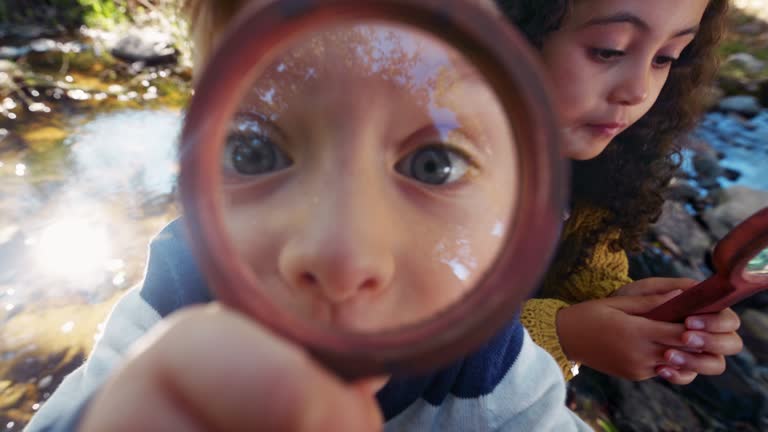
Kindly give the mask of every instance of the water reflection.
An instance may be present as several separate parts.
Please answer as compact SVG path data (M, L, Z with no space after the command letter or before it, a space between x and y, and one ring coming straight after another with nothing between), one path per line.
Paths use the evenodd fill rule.
M180 126L180 112L168 110L152 111L127 111L103 114L90 119L82 118L72 120L70 135L58 145L29 141L29 149L21 152L0 154L0 159L7 161L0 168L0 267L0 291L6 318L31 301L49 298L63 298L71 301L73 295L85 301L98 301L138 281L142 274L148 240L165 223L177 215L172 199L177 171L175 145Z
M768 275L768 248L763 250L751 260L748 263L746 271L751 275L763 277Z
M768 140L768 110L764 110L752 119L746 120L733 115L717 112L707 114L693 135L707 143L724 156L722 163L723 167L732 169L741 174L736 181L720 179L721 186L726 187L738 184L758 189L768 190L768 178L765 174L765 168L768 161L768 149L765 145ZM689 172L693 171L689 160L684 167Z

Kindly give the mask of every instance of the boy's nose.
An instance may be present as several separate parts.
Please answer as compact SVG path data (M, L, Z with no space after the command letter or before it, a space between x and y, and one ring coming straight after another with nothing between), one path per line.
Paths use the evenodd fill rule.
M389 287L395 271L395 259L393 248L397 231L392 220L386 216L389 210L384 204L386 200L379 199L373 194L361 195L347 188L341 193L342 199L330 199L314 208L305 220L304 226L292 234L280 253L279 262L280 271L288 284L303 290L311 290L331 303L338 304L359 295L377 294Z
M310 290L331 304L341 304L359 295L376 294L386 289L390 284L394 268L394 261L375 251L366 252L358 249L339 247L339 245L327 244L312 246L297 246L283 254L280 261L281 271L290 284L301 290Z

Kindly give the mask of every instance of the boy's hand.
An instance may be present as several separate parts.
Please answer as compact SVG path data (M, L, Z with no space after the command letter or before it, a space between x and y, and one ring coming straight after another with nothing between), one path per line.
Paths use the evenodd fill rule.
M299 348L275 336L253 322L220 306L213 305L188 309L172 316L145 337L129 359L93 399L82 421L80 431L230 431L251 430L299 432L325 430L344 431L379 430L383 422L371 390L364 385L350 385L343 382L314 362Z
M557 318L557 327L563 349L570 358L602 372L632 380L643 380L659 375L676 384L688 384L699 374L716 375L722 373L725 365L724 356L734 354L741 350L741 340L734 330L738 328L738 319L730 309L717 314L689 318L685 325L653 321L637 316L645 313L662 304L696 283L692 280L680 279L650 278L635 282L620 289L613 297L585 302L561 310ZM690 331L695 318L702 318L705 326L703 330ZM698 347L693 347L695 340L699 336L704 344ZM684 361L684 365L676 365L672 362L679 357Z

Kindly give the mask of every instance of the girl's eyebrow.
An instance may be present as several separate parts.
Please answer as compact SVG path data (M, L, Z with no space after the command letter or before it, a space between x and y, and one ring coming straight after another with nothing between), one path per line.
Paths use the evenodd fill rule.
M629 23L644 32L651 32L651 27L648 23L638 16L629 12L619 12L614 14L606 16L592 18L579 28L582 29L593 26L614 24L621 23ZM675 33L671 38L677 38L683 36L697 33L699 29L699 24Z

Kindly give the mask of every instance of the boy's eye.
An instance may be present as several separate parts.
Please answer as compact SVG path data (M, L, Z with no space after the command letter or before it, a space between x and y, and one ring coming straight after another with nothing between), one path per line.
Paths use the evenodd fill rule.
M597 48L590 48L589 51L590 56L595 59L602 62L608 62L616 59L621 57L625 55L625 51L611 49Z
M237 174L248 176L262 175L288 167L293 163L272 140L265 136L251 131L246 131L242 132L238 131L230 134L227 140L227 144L226 153L229 159L228 164Z
M470 163L464 155L444 145L435 144L420 148L406 156L397 163L395 168L399 173L423 183L431 185L441 185L458 181L466 174L470 167Z

